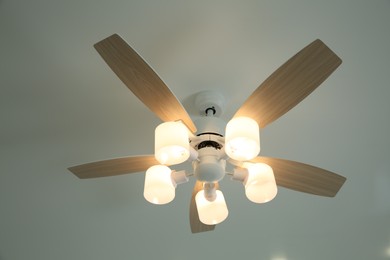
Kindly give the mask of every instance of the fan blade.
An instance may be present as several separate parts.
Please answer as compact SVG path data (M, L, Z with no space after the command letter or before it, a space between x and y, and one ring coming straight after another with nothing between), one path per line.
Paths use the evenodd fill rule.
M346 178L326 170L316 167L298 162L281 159L265 157L257 157L250 162L259 162L267 164L273 169L277 185L290 189L311 194L329 197L334 197L340 189L346 180Z
M109 66L129 89L152 111L163 121L176 121L180 120L188 127L191 132L196 133L196 128L192 120L182 105L167 86L146 62L117 34L113 34L107 38L93 45L97 51Z
M245 116L249 117L257 121L260 127L263 128L267 125L280 117L299 103L314 90L342 63L341 59L324 44L321 40L317 39L299 52L280 67L259 86L245 102L233 117Z
M193 190L190 205L190 222L191 232L194 233L198 233L203 232L210 231L214 230L216 225L207 225L202 223L199 219L197 208L196 204L195 197L198 192L203 189L203 183L197 180Z
M154 155L146 155L144 156L138 156L119 158L89 163L71 167L67 169L78 177L78 178L83 179L103 177L113 176L144 171L150 167L154 165L161 164L155 159Z

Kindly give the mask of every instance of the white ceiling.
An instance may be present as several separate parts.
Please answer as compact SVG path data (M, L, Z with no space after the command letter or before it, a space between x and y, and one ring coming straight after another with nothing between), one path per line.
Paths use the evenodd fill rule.
M390 50L390 1L303 1L106 1L0 0L0 256L0 260L125 259L262 259L269 260L390 259L390 101ZM343 59L343 64L318 89L291 111L262 131L262 155L300 161L333 171L347 177L347 182L335 198L318 197L280 188L277 198L267 205L256 205L245 198L243 186L226 178L221 184L229 209L229 217L212 232L191 235L188 222L188 208L193 182L178 186L175 201L165 206L153 206L143 199L143 173L91 180L80 180L67 171L67 167L91 161L130 155L153 153L154 129L160 122L120 81L94 50L93 44L114 33L118 33L147 60L192 114L194 93L207 89L220 91L227 99L227 108L222 118L227 121L257 86L287 59L315 39L320 38Z

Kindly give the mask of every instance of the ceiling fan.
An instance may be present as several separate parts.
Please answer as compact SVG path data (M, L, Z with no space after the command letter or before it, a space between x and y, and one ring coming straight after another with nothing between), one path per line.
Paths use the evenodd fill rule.
M263 82L244 103L227 124L218 117L222 109L222 98L218 93L204 92L198 95L196 102L203 116L195 125L182 105L170 90L146 62L116 33L93 46L109 66L129 89L153 112L163 121L155 130L155 154L112 159L84 164L68 168L72 173L82 179L111 176L146 171L144 189L144 197L150 202L156 204L166 204L174 199L176 185L188 181L189 176L194 176L196 180L190 204L190 225L193 233L213 230L217 224L226 219L228 212L223 195L219 188L218 182L227 175L244 184L246 196L253 202L262 203L272 200L276 195L278 186L298 191L321 196L334 197L347 178L323 169L297 162L282 159L258 156L260 149L260 139L259 128L263 128L284 114L300 102L322 83L341 63L341 59L320 40L315 40L292 57ZM193 173L171 170L168 166L182 163L186 161L192 161ZM227 162L233 165L234 171L228 174L225 169Z

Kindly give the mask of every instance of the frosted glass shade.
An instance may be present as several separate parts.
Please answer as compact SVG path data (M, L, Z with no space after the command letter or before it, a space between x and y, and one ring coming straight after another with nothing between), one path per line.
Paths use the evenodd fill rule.
M216 190L216 197L214 201L208 201L205 197L204 190L200 190L197 194L195 198L197 208L200 221L207 225L214 225L220 223L226 219L228 215L228 211L226 203L223 195L220 190Z
M245 186L245 192L248 199L253 202L258 203L265 203L271 201L276 196L277 192L277 186L275 180L274 174L272 169L269 165L262 163L244 163L244 167L248 169L248 176L244 184Z
M188 131L185 125L180 122L166 122L159 125L155 130L155 157L161 164L172 165L181 163L187 160L190 156L189 143Z
M259 154L260 150L260 138L259 127L256 121L250 118L244 117L237 117L229 121L226 127L225 147L225 151L227 155L231 158L235 160L241 161L245 161L250 160L254 158Z
M175 195L175 186L176 186L172 180L171 175L171 170L169 167L162 165L156 165L151 167L146 171L144 187L144 195L145 199L151 203L156 204L166 204L170 202L174 199Z

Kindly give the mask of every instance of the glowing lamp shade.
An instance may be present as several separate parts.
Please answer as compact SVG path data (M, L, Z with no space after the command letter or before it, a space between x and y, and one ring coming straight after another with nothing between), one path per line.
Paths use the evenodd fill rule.
M263 163L244 163L244 167L248 169L248 176L245 182L245 192L248 199L253 202L258 203L265 203L271 201L276 196L277 192L277 188L274 175L272 168L268 165Z
M174 199L175 195L175 185L171 178L171 170L169 167L162 165L156 165L151 167L146 171L144 189L144 195L145 199L151 203L156 204L166 204L170 202Z
M197 194L195 198L197 208L200 221L207 225L214 225L220 223L226 219L228 215L228 211L226 203L223 195L220 190L216 190L216 197L214 201L210 201L205 198L204 190L200 190Z
M187 160L190 156L189 143L188 131L185 125L180 122L166 122L159 125L155 130L155 157L161 164L172 165L181 163Z
M225 151L227 155L231 158L235 160L241 161L250 160L254 158L259 154L260 150L260 138L259 127L256 121L250 118L244 117L238 117L229 121L226 127L226 134Z

